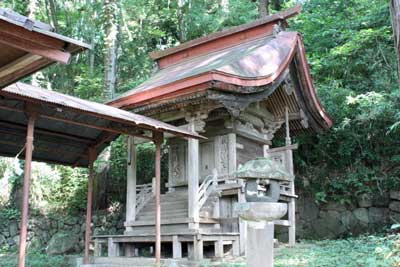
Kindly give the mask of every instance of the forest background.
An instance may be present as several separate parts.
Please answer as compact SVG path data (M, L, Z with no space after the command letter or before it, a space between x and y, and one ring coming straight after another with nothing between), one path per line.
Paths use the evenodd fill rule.
M145 81L154 72L155 66L147 54L152 51L168 48L198 37L233 26L242 24L297 4L303 4L302 14L290 20L290 30L299 31L303 36L307 57L318 96L335 123L331 129L320 135L297 136L295 142L300 143L300 149L296 151L295 158L297 188L304 193L314 197L316 202L336 201L342 204L350 204L360 195L367 193L383 192L400 187L400 92L398 85L396 58L388 2L384 0L306 0L299 1L267 0L254 1L248 0L72 0L3 0L0 5L52 25L58 33L82 40L92 45L93 49L74 57L69 65L54 65L24 80L35 85L94 101L105 102ZM81 213L86 206L86 170L35 163L31 194L31 205L41 212L64 211L70 213ZM110 146L97 162L96 209L102 209L125 203L126 177L126 141L122 136ZM17 170L23 162L13 159L1 158L0 163L0 198L1 212L10 217L17 215L22 179ZM149 182L153 176L153 145L146 144L139 147L138 183ZM163 179L167 174L167 152L163 152Z

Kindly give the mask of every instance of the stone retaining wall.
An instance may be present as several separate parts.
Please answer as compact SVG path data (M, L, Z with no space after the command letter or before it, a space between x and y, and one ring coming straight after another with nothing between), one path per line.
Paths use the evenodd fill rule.
M302 239L330 239L358 235L364 233L372 233L382 231L385 227L389 227L393 224L400 223L400 191L392 191L380 194L366 194L360 195L355 203L347 204L343 204L331 202L318 205L313 198L307 197L300 194L296 207L296 226L297 238ZM277 227L276 230L278 239L283 240L287 240L287 228Z
M300 194L296 207L297 239L330 239L362 234L362 233L382 231L385 227L400 222L400 191L392 191L388 193L372 195L368 194L361 195L356 202L351 204L328 203L317 205L314 199ZM28 226L28 245L30 249L44 249L51 254L81 253L84 245L85 216L67 216L59 215L55 217L49 216L37 215L30 218ZM104 211L93 214L92 233L96 235L105 234L121 234L124 230L123 223L125 216L122 212L115 211L111 213ZM19 239L19 222L15 219L8 219L0 218L0 247L9 246L16 249ZM287 228L276 226L276 234L278 239L283 241L287 240Z
M47 253L55 255L59 254L76 253L82 252L84 247L85 221L85 216L66 216L61 214L56 216L31 215L28 225L27 245L28 249L37 250L46 250ZM104 211L94 213L92 223L92 234L122 234L124 229L123 224L124 215L118 212L110 213ZM0 248L7 246L16 250L19 242L19 221L15 219L0 218Z

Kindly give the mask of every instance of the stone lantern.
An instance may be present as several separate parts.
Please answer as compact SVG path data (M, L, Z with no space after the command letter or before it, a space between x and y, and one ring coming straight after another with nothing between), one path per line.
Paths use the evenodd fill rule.
M239 167L236 173L237 178L246 180L245 190L246 202L236 204L236 210L240 217L247 222L247 242L246 247L247 267L258 267L262 266L269 267L273 267L274 221L283 217L287 212L287 203L279 203L280 191L280 182L284 181L288 181L292 179L292 175L286 172L280 164L270 158L260 158L250 161Z

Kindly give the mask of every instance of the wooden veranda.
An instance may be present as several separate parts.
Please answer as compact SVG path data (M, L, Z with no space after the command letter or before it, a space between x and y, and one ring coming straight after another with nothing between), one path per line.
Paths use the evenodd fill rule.
M19 250L18 267L25 267L26 237L27 233L29 192L29 185L31 173L31 161L37 161L60 164L75 167L89 167L85 244L84 264L89 264L89 252L91 213L93 178L93 163L104 148L120 134L144 138L154 142L156 146L156 165L156 202L158 207L155 214L156 222L156 262L160 263L160 251L161 247L160 230L160 151L164 132L186 138L201 138L201 136L162 122L139 115L101 104L88 101L32 86L24 83L17 83L7 87L0 91L0 132L2 137L0 141L0 156L14 156L20 154L25 156L25 165L23 187L22 213Z

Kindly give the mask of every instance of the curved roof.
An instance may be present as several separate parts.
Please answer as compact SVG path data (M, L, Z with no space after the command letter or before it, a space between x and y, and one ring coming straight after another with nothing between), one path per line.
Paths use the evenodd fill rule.
M208 54L189 59L162 69L144 83L108 103L116 107L127 108L136 107L185 94L195 93L212 88L236 93L247 94L255 93L265 89L264 86L272 84L288 69L295 56L300 64L296 67L301 69L302 78L305 82L302 89L309 100L306 104L314 111L316 120L322 121L326 128L331 127L332 122L328 115L321 106L315 92L306 60L301 37L297 32L289 32L283 31L275 36L270 35Z
M332 121L321 105L316 95L306 58L303 44L300 33L285 31L286 19L300 13L300 6L271 15L266 18L235 27L190 41L173 48L151 54L157 61L159 70L145 82L108 103L113 106L126 109L140 110L152 114L157 113L157 107L171 105L170 110L174 108L173 104L198 97L218 102L224 106L235 116L246 107L246 103L257 102L264 100L269 103L270 112L279 116L284 106L288 104L291 111L310 120L311 130L319 132L332 126ZM295 127L297 131L306 128L308 124L304 121L304 126ZM291 96L292 88L296 94Z

